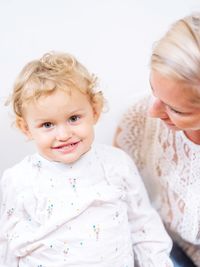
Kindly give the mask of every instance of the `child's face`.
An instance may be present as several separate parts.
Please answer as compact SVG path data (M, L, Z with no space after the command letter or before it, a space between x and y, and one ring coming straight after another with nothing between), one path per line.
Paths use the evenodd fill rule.
M24 119L21 123L21 127L23 131L29 138L34 140L41 155L50 160L65 163L71 163L77 160L90 149L92 143L94 138L94 125L98 118L98 113L95 112L87 96L76 90L71 90L71 95L58 89L52 94L48 96L40 97L37 102L32 102L24 109Z

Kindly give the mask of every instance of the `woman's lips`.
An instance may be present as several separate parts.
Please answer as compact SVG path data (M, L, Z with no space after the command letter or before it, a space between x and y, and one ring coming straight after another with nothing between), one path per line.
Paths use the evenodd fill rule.
M175 126L171 121L163 119L161 119L163 122L169 126Z

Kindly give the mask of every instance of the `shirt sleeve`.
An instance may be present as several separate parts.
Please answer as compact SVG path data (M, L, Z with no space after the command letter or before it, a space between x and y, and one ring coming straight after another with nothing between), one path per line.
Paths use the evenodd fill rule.
M174 266L169 256L172 246L172 242L165 229L159 216L156 212L151 205L142 180L139 175L135 165L131 159L127 156L125 161L128 165L126 178L122 180L124 180L126 184L124 187L126 190L127 196L128 210L128 214L131 230L133 249L135 257L137 264L136 266L143 267L169 267Z
M15 227L19 221L19 211L17 207L16 196L16 192L9 189L11 186L13 189L10 179L9 180L10 176L6 171L1 179L0 186L0 262L0 266L3 267L18 267L19 259L15 255L14 250L12 247L12 243L15 239L19 238L18 237L15 231Z

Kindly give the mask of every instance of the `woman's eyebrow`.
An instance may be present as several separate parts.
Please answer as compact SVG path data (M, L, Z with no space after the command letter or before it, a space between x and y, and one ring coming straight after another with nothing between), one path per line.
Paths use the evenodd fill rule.
M149 78L149 84L152 91L153 93L154 91L154 89L151 83L151 80Z
M177 108L170 105L161 100L160 100L163 104L167 106L171 109L179 112L181 112L183 111L179 111ZM150 79L149 81L150 87L152 91L152 93L154 93L154 89L152 85Z

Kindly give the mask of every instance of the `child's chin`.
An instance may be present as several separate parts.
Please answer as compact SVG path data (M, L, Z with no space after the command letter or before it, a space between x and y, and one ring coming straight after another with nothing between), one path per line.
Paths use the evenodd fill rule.
M54 161L59 162L65 164L72 164L78 160L80 160L78 159L82 156L80 155L75 155L77 156L73 155L74 156L70 155L70 157L68 154L67 156L61 157L57 157L51 160Z

